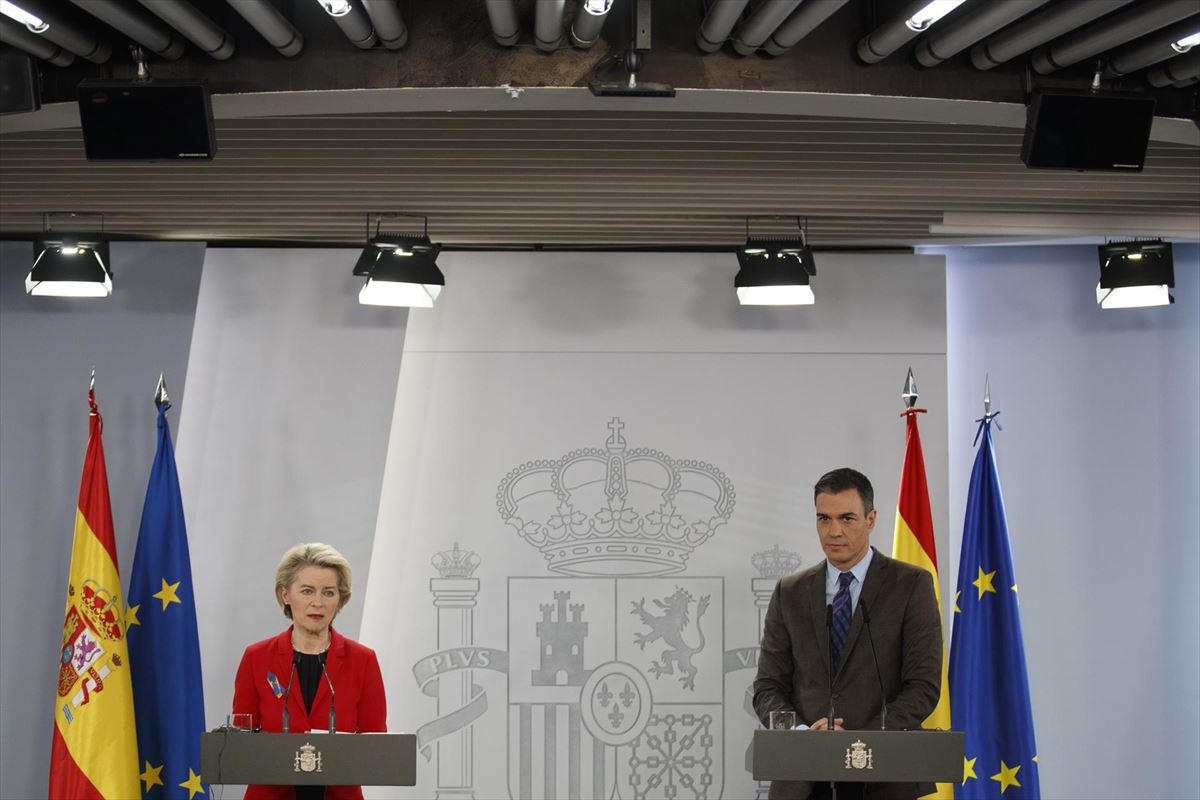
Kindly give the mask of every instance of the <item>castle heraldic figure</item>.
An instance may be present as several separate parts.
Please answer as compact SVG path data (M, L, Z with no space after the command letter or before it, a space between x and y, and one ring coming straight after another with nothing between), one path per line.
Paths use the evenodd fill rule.
M814 487L817 532L827 560L778 580L766 612L753 699L756 714L765 726L772 711L794 711L802 729L826 730L832 706L835 729L880 729L882 713L879 682L863 625L862 604L867 606L886 699L888 730L918 728L935 707L940 693L942 640L940 618L931 576L920 568L887 557L870 546L870 536L877 517L870 480L854 469L842 468L824 474ZM934 790L933 784L877 783L837 783L837 800L908 800ZM773 800L831 797L829 784L774 781L768 795Z

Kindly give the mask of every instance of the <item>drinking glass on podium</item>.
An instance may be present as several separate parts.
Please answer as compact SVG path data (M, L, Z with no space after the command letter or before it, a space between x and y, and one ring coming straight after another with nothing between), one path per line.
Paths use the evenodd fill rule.
M795 711L789 710L778 710L769 712L769 730L792 730L796 725L796 715Z

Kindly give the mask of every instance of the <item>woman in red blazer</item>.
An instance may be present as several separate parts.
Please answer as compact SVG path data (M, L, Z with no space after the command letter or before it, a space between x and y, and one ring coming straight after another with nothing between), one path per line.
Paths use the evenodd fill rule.
M252 715L254 728L269 732L282 732L284 696L287 692L288 730L294 733L328 729L330 720L330 682L334 689L335 730L342 732L386 732L386 700L380 668L374 651L339 634L330 624L351 596L351 569L345 558L329 544L300 544L285 553L276 573L275 597L293 625L281 634L247 646L236 676L232 712ZM362 800L361 786L303 787L250 785L245 800Z

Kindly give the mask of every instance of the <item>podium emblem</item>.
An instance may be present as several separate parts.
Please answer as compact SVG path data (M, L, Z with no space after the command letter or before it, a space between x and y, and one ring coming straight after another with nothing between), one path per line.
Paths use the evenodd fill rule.
M296 751L294 761L294 772L300 772L309 773L322 771L322 764L321 753L310 743L305 743Z
M846 750L845 757L845 768L858 770L865 769L873 769L873 759L872 752L861 740L857 740Z

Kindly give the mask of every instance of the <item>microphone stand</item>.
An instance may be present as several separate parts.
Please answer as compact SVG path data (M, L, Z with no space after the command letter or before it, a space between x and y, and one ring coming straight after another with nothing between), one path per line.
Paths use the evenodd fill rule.
M299 659L299 654L293 650L291 670L286 690L283 699L282 722L282 733L286 734L289 733L289 709L290 691Z
M874 663L875 670L881 693L881 725L880 730L886 730L886 724L887 706L886 695L879 666L875 647L871 633L869 615L867 607L861 596L858 604L862 611L865 631L866 631Z
M319 657L322 671L327 681L330 693L330 703L328 727L330 735L336 733L335 716L335 707L334 705L335 695L331 679L326 668L326 662L327 652L322 652Z
M826 609L827 637L828 641L829 671L828 689L829 693L829 708L827 720L827 730L834 731L835 727L835 719L833 687L835 665L834 660L832 635L833 613L833 605L828 603ZM837 800L837 790L835 781L830 779L831 800Z

